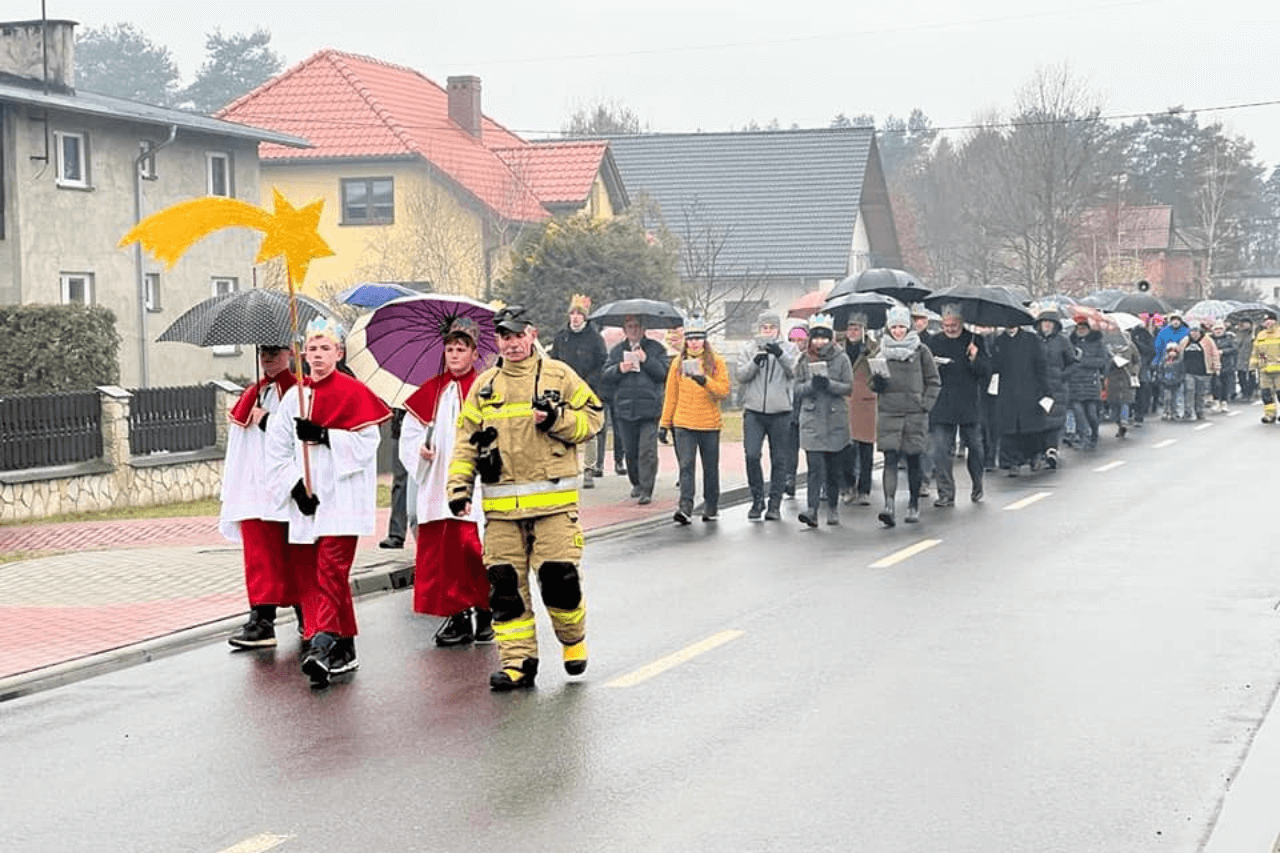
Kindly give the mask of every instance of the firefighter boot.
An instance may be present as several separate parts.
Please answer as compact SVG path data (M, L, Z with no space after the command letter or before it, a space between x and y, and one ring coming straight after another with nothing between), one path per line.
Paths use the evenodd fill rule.
M565 670L569 675L576 676L584 673L588 665L587 648L584 640L574 644L563 646L563 661Z
M1267 424L1275 423L1277 416L1277 406L1274 392L1268 388L1264 388L1261 393L1261 397L1264 404L1263 408L1264 412L1261 421Z
M496 672L492 673L489 679L489 684L492 691L497 692L506 692L524 688L532 688L535 682L538 665L538 658L528 658L520 662L519 667L508 665Z

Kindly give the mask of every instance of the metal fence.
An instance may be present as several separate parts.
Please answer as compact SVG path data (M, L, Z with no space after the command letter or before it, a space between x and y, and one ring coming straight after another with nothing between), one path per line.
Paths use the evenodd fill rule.
M215 417L216 390L213 385L196 386L136 389L130 392L133 396L130 407L129 426L130 453L134 455L143 455L156 452L185 452L213 446L218 442Z
M103 450L100 395L97 391L77 392L0 398L0 470L9 471L76 463L101 458Z

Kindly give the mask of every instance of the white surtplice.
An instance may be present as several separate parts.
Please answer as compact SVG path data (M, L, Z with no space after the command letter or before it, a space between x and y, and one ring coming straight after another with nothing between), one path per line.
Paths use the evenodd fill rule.
M430 445L435 451L435 458L429 462L421 457L419 450L424 444L428 427L413 412L409 412L403 421L398 451L401 462L417 484L417 518L419 524L456 517L449 510L446 489L449 464L455 443L456 425L461 406L458 382L449 382L440 394L431 432ZM484 524L478 485L470 514L459 519Z
M221 490L220 532L229 540L237 543L242 541L239 522L248 519L259 519L282 522L290 520L285 501L278 501L268 494L267 484L266 433L256 425L244 426L229 422ZM270 382L263 387L257 405L273 415L280 407L277 384ZM269 416L268 426L276 419Z

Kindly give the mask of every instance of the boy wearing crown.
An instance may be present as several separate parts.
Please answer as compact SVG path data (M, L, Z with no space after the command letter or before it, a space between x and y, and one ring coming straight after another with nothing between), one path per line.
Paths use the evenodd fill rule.
M336 369L344 353L345 329L335 320L318 318L307 326L304 353L311 375L284 396L277 416L269 419L267 430L268 490L271 498L289 508L289 541L301 547L295 549L303 578L302 609L308 649L301 666L316 688L326 686L332 676L354 671L358 666L354 644L357 627L348 578L360 536L374 533L376 505L376 457L380 436L378 426L392 416L390 409L358 380Z

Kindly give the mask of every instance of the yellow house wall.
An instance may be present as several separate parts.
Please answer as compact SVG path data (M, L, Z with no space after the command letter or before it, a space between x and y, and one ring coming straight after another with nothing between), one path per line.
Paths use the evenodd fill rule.
M364 163L331 163L278 165L262 162L262 199L270 199L277 188L297 206L324 199L319 232L336 254L312 262L303 291L321 298L352 283L371 278L432 281L438 290L477 296L484 291L482 218L430 175L424 165L415 162L373 161ZM394 220L391 224L350 225L342 224L341 183L343 179L388 177L394 180Z

